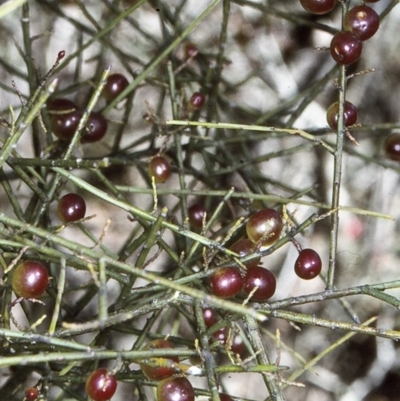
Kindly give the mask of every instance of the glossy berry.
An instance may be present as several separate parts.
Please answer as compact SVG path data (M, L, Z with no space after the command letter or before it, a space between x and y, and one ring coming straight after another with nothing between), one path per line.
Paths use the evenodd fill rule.
M49 116L52 133L61 140L70 140L73 136L75 132L78 127L80 120L82 116L75 103L67 99L57 98L59 99L54 99L48 102L47 107L49 111Z
M344 30L349 31L356 35L363 41L364 41L370 38L376 33L379 28L380 22L379 16L376 11L369 7L365 5L360 5L353 8L346 14L344 18L343 25Z
M251 240L247 238L243 238L235 242L230 248L230 250L238 254L240 258L242 258L255 252L256 248L256 246ZM257 257L249 261L243 263L247 267L256 266L260 263L261 259L261 257Z
M269 208L258 211L253 214L249 219L246 225L246 231L249 238L252 242L256 244L261 241L262 246L270 245L277 241L282 231L283 226L282 219L280 215L276 210Z
M242 278L239 271L233 267L220 267L211 275L210 280L211 291L213 295L222 298L229 298L233 297L240 292L243 282Z
M186 58L193 58L198 54L198 50L196 46L195 45L191 43L187 43L185 46L185 54Z
M198 203L191 205L188 210L188 215L189 221L191 225L192 226L196 228L202 228L204 216L206 215L206 210L202 204L196 204Z
M229 340L230 352L242 356L246 353L246 349L242 339L239 334L234 336L233 341L228 337L232 334L229 333L229 328L225 326L220 329L212 334L212 338L210 342L211 343L218 341L222 346L226 346L228 343L228 338Z
M175 356L171 357L165 358L157 358L163 363L159 363L164 366L155 366L148 364L144 361L139 364L141 369L145 376L151 380L159 381L167 378L171 376L176 373L176 369L172 368L173 363L179 363L179 358ZM172 349L174 348L173 344L166 340L162 339L157 339L151 341L144 346L142 350L165 349Z
M149 162L148 169L148 173L150 177L154 177L155 182L158 183L163 183L167 181L171 174L170 164L167 159L161 156L156 156Z
M81 142L84 143L91 143L96 142L102 139L105 135L108 127L108 123L104 116L97 112L91 112L87 120L86 124L82 131Z
M117 381L114 375L105 368L99 368L91 373L86 382L86 391L88 395L92 400L97 401L106 401L111 399L115 392L117 387Z
M86 211L86 204L84 199L79 195L74 193L70 193L65 195L59 200L57 208L58 217L63 223L67 223L76 221L84 218Z
M362 43L361 39L357 36L350 32L345 31L341 31L334 35L331 42L330 46L330 50L332 58L338 63L343 65L347 65L351 64L355 62L360 58L362 51Z
M107 102L111 102L127 87L129 83L127 79L124 75L117 73L109 75L105 85L103 88L102 95Z
M157 390L157 401L194 401L195 397L194 390L189 380L185 377L172 377L164 380L158 383Z
M384 149L386 154L389 159L396 161L400 161L400 135L398 132L387 137L384 144Z
M241 356L244 356L246 352L246 348L242 338L239 334L235 335L231 345L230 347L230 351L234 354L237 354Z
M37 400L39 396L39 392L37 388L35 387L31 387L27 389L25 393L25 397L27 401L35 401Z
M253 294L249 300L258 301L262 302L267 300L273 296L275 292L276 288L276 280L273 274L267 269L260 266L248 268L247 272L243 280L243 291L246 296L250 295L254 289L254 288L258 287Z
M210 308L206 308L204 309L203 310L203 317L205 325L208 328L212 326L218 322L219 318L217 313L214 309Z
M38 261L27 260L18 264L12 273L11 284L13 290L18 297L27 298L38 298L45 292L48 282L48 273L46 267Z
M199 109L204 105L205 101L205 95L199 92L194 92L191 97L189 101L189 108L195 109Z
M218 341L221 345L225 345L228 339L229 332L229 328L225 326L226 327L223 327L212 334L212 338L210 342L213 343L213 342Z
M322 267L322 262L320 257L317 252L312 249L304 249L300 252L295 264L295 273L301 278L307 280L313 279L320 274Z
M337 0L300 0L300 2L303 8L310 13L319 15L326 14L333 10L333 9L337 3Z
M344 126L347 127L353 125L357 122L357 110L355 106L351 102L345 101L344 106ZM338 126L339 114L339 102L335 102L328 107L326 116L328 124L333 130L337 130Z

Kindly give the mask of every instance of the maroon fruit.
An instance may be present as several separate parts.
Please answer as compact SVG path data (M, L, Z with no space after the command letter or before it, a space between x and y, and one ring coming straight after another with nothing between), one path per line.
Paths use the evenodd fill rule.
M232 343L230 347L230 351L235 354L237 354L241 356L244 356L246 352L246 348L242 338L240 335L236 334L233 339Z
M322 262L320 257L317 252L312 249L304 249L300 252L295 264L295 273L301 278L307 280L313 279L320 274L322 267Z
M220 267L211 275L210 280L211 291L213 295L223 298L229 298L233 297L240 292L243 282L242 278L239 271L233 267Z
M351 64L355 62L360 58L362 50L362 43L361 39L357 36L350 32L345 31L341 31L334 35L331 42L330 46L330 50L332 57L336 62L340 64L347 65Z
M320 15L328 13L333 10L337 2L337 0L300 0L300 2L304 9L310 13Z
M268 208L259 211L253 214L248 221L246 225L246 231L249 238L252 242L257 243L261 242L264 246L272 244L278 240L282 230L283 226L282 220L280 215L277 211L273 209Z
M18 297L27 298L38 298L45 292L48 282L48 273L46 267L38 261L27 260L18 264L12 273L11 284L13 290Z
M58 216L61 221L65 223L73 222L84 218L86 211L86 204L84 199L79 195L74 193L70 193L65 195L59 200L57 210Z
M230 250L238 254L240 258L242 258L246 256L255 252L256 248L256 246L251 240L247 238L243 238L234 243L230 248ZM261 261L261 257L257 257L253 259L244 263L245 266L249 267L253 266L257 266L260 262Z
M204 216L206 215L206 210L202 204L196 204L198 203L191 205L188 210L188 215L189 221L192 226L196 228L202 228Z
M27 389L25 393L25 397L27 401L35 401L37 400L39 396L39 392L37 388L35 387L31 387Z
M111 399L115 392L117 387L117 381L114 375L105 368L99 368L91 373L86 382L86 391L90 398L91 398L95 401L106 401Z
M365 5L361 5L353 8L345 15L343 24L344 30L349 31L359 37L363 41L364 41L370 38L376 33L379 28L380 22L379 16L376 11L369 7Z
M205 95L199 92L194 92L189 101L189 107L193 109L199 109L204 105L205 101Z
M195 45L191 43L187 43L185 46L185 54L186 58L193 58L198 54L198 50L196 46Z
M145 376L151 380L159 381L167 378L171 376L176 373L176 369L166 366L175 363L179 363L179 358L175 356L171 357L165 358L159 358L162 362L162 366L155 366L148 364L146 364L144 360L140 362L140 367ZM151 341L144 346L142 350L165 349L172 349L174 348L173 344L166 340L162 339L157 339Z
M128 86L129 83L127 79L124 75L118 73L110 74L105 85L103 88L102 94L108 103L112 101Z
M149 162L148 169L148 173L150 177L154 177L155 182L158 183L163 183L167 181L171 174L170 164L169 163L164 157L160 156L156 156Z
M262 302L267 300L273 296L275 292L276 288L276 280L273 274L267 269L260 266L256 266L248 269L246 274L243 280L243 291L247 296L251 294L253 290L257 287L249 300L258 301Z
M353 125L357 122L357 110L355 106L351 102L345 101L344 106L344 125L345 127ZM329 106L326 116L328 124L333 130L337 130L338 126L339 114L339 102L335 102Z
M214 309L210 308L205 308L207 309L203 309L203 317L205 325L208 328L212 326L218 322L219 318L217 313Z
M157 390L157 401L194 401L195 397L194 391L192 385L186 377L172 377L164 380L158 383Z
M96 142L102 139L105 135L108 127L108 123L106 119L100 113L96 112L92 112L89 116L85 126L83 129L81 139L81 143L91 143Z
M51 100L47 103L47 107L49 111L49 114L51 129L54 135L63 140L70 140L73 136L75 132L78 127L80 120L82 116L75 103L67 99L58 98Z
M229 328L225 326L226 327L223 327L212 334L213 339L217 341L222 345L225 345L228 339L229 332ZM211 343L215 341L211 340Z
M384 149L386 154L389 159L396 161L400 161L400 135L398 132L387 137L384 144Z

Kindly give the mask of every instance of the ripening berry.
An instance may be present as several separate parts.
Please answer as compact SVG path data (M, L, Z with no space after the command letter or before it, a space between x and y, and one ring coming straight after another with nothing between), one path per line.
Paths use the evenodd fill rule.
M38 298L46 291L49 276L46 267L40 262L31 260L27 260L18 264L12 272L11 285L13 290L18 297L27 298Z
M167 181L171 174L171 171L170 164L167 159L161 156L156 156L149 162L148 169L148 173L150 178L154 177L155 184L156 183L163 183Z
M111 399L115 392L117 387L117 381L114 375L105 368L99 368L91 373L86 382L86 386L85 386L87 394L95 401L107 401Z

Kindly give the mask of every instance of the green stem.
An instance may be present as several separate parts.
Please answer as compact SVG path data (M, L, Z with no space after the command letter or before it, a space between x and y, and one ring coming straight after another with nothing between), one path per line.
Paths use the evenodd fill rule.
M259 365L271 365L267 352L265 348L263 340L261 336L260 330L257 323L253 318L249 316L245 316L244 319L245 324L245 328L247 332L249 340L252 346L253 350L256 354L256 358ZM277 379L274 375L264 374L262 376L264 381L266 385L272 401L285 401L285 397L283 395L281 391L280 385L277 381Z

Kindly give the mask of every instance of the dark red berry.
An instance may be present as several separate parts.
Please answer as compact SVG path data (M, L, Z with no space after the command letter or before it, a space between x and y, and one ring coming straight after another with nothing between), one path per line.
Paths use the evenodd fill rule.
M268 208L259 211L253 214L249 219L246 225L246 231L248 236L251 241L257 244L261 241L262 246L270 245L277 241L282 231L283 226L282 219L280 215L277 211L273 209Z
M189 101L189 107L195 109L199 109L204 105L205 101L205 95L199 92L194 92Z
M212 326L218 322L219 318L217 313L214 309L210 308L205 308L207 309L203 309L203 316L204 322L207 328L211 327Z
M212 338L210 343L217 341L223 346L227 346L229 338L229 344L230 350L233 354L237 354L241 356L245 355L246 349L243 341L240 335L236 334L232 341L229 337L230 335L229 328L225 326L220 329L212 334Z
M328 13L333 10L337 2L337 0L300 0L300 2L304 9L310 13L320 15Z
M248 268L247 272L243 280L243 291L247 296L251 294L253 290L257 287L257 288L249 300L258 301L262 302L267 300L273 296L275 292L276 288L276 280L273 274L267 269L261 266L257 266Z
M191 205L188 210L188 215L189 221L191 225L192 226L196 228L202 228L204 216L206 215L206 210L202 204L196 204L198 203Z
M242 258L246 256L255 252L256 248L256 246L251 240L247 238L243 238L234 243L230 248L230 250L238 254L240 258ZM257 266L260 262L261 261L261 257L257 257L253 259L244 263L245 266L249 267L253 266Z
M212 294L218 297L225 298L229 298L233 297L240 292L243 282L242 278L239 271L233 267L221 267L216 270L210 277L210 283Z
M230 351L235 354L242 356L246 353L246 349L245 345L241 336L237 334L238 335L235 335L230 348Z
M73 136L75 132L78 127L80 120L82 116L75 103L67 99L58 98L60 99L54 99L49 101L47 105L49 112L50 123L53 134L60 139L65 140L70 140Z
M37 400L39 396L39 392L37 388L35 387L31 387L27 389L25 393L25 397L27 401L35 401Z
M347 65L351 64L355 62L360 58L362 51L362 43L361 39L357 36L350 32L345 31L341 31L334 35L331 42L330 46L330 50L332 57L336 62L340 64Z
M347 127L353 125L357 122L357 109L351 102L345 101L344 106L344 126ZM338 126L339 114L339 102L335 102L328 107L326 116L328 124L333 130L337 130Z
M112 74L107 78L107 82L103 88L102 94L108 103L109 102L113 101L128 85L129 83L127 79L124 75L117 73L116 74Z
M48 272L45 266L38 261L26 260L17 265L12 274L11 285L13 290L18 297L27 298L38 298L45 292L48 282Z
M157 390L157 401L194 401L195 397L194 391L192 385L186 377L172 377L164 380L158 383Z
M384 149L386 154L389 159L396 161L400 161L400 135L398 132L387 137L384 144Z
M63 50L59 52L57 58L58 61L64 58L65 56L65 51Z
M114 375L105 368L99 368L91 373L86 382L86 391L90 398L91 398L95 401L107 401L111 399L115 392L117 387L117 381Z
M343 26L346 31L350 31L357 36L363 41L364 41L370 38L376 33L379 28L380 22L379 16L376 11L369 7L365 5L361 5L353 8L346 14L344 19Z
M175 356L171 357L165 358L159 358L162 366L154 366L150 364L146 364L146 361L144 360L139 364L141 369L145 376L151 380L159 381L167 378L171 376L176 373L176 369L172 367L173 363L179 363L179 358ZM162 339L157 339L151 341L144 346L142 350L165 349L172 349L174 348L173 344L166 340Z
M84 199L79 195L74 193L70 193L65 195L59 200L57 210L59 219L65 223L73 222L84 218L86 211L86 204Z
M81 142L84 143L91 143L96 142L102 139L105 135L108 127L108 123L104 116L97 112L91 112L87 120L86 124L82 131Z
M195 45L191 43L187 43L185 46L185 54L186 58L193 58L198 54L198 50L196 46Z
M171 174L170 164L169 163L164 157L160 156L156 156L149 162L148 169L148 173L150 177L154 177L155 182L158 183L163 183L167 181Z
M295 273L301 278L307 280L313 279L320 274L322 267L322 262L320 257L317 252L312 249L304 249L300 252L295 264Z
M229 328L225 326L226 327L223 327L212 334L213 339L211 339L211 343L217 341L222 345L225 345L228 339L229 332Z

